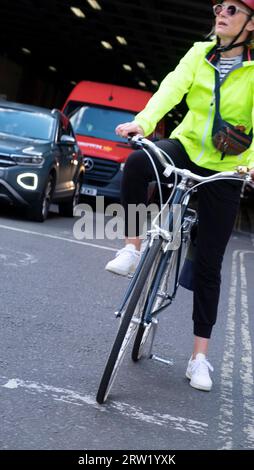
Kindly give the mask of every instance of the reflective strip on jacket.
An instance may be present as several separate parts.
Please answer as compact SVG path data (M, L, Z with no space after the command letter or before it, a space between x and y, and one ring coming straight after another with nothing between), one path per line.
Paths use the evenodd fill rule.
M238 156L226 156L222 161L221 154L213 145L211 136L215 109L215 98L214 94L215 80L214 59L215 42L197 42L182 59L174 71L168 74L162 82L158 90L149 101L145 108L136 116L135 120L144 130L146 137L154 130L158 121L177 104L181 102L183 97L187 93L186 101L189 109L181 124L171 133L170 138L176 138L180 140L192 161L198 165L216 171L232 170L238 165L246 165L254 168L254 140L248 150ZM254 126L254 112L253 108L254 86L254 51L246 48L243 55L243 60L228 73L221 84L220 91L220 112L223 119L234 125L245 126L247 134Z

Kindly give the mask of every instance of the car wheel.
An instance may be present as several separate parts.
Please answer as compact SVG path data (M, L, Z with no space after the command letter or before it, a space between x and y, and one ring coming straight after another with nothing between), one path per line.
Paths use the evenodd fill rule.
M74 211L75 207L79 204L80 200L81 192L80 194L81 188L81 180L78 180L76 184L74 193L71 199L67 202L63 203L59 203L59 213L61 216L68 217L73 217L74 215Z
M28 215L30 219L35 221L42 222L46 220L48 215L49 209L51 203L54 190L55 183L53 175L49 175L49 176L43 191L39 200L28 212Z

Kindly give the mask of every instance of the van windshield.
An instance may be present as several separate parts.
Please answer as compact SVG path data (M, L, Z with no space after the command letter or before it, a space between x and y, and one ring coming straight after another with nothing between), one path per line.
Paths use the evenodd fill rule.
M115 129L118 124L131 121L135 118L135 113L119 110L88 105L81 105L68 114L75 133L82 136L86 136L119 142L127 141L126 140L115 134Z

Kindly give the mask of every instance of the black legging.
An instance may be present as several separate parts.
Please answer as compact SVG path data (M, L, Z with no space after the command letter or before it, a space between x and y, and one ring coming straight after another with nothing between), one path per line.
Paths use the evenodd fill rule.
M221 267L225 250L233 228L239 205L241 186L238 182L222 180L202 185L198 188L198 215L199 219L197 247L194 274L194 287L193 310L194 334L199 337L210 338L212 328L216 321L221 279ZM136 150L128 158L124 169L121 192L122 203L125 210L125 236L130 237L140 236L141 230L137 225L137 229L133 232L128 231L128 204L147 204L148 183L155 180L154 169L149 159L143 150ZM189 169L193 172L203 176L213 175L215 172L196 165L190 160L184 148L179 141L166 139L155 144L167 152L175 163L177 167ZM154 158L155 164L162 182L170 182L163 175L164 170L158 160Z

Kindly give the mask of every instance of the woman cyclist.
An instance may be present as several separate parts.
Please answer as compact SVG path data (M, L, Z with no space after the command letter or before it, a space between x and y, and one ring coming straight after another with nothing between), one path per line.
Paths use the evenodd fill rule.
M180 62L174 71L168 74L143 111L136 116L134 121L118 125L115 133L126 138L130 132L147 136L153 131L158 121L187 95L187 103L189 110L182 122L172 133L169 139L159 141L157 145L168 153L178 167L188 169L202 176L208 176L221 171L234 170L237 165L248 165L254 180L254 143L238 155L228 155L214 146L212 139L215 104L214 94L216 69L219 73L220 112L223 119L249 134L254 126L253 100L254 96L254 51L251 44L254 28L254 0L232 1L214 5L216 42L196 42ZM200 186L198 192L199 198L198 208L199 224L196 260L195 264L193 306L194 338L193 352L187 366L186 375L192 387L209 392L212 386L209 370L214 370L207 359L208 344L212 329L216 321L221 279L221 268L224 252L232 231L239 205L241 186L238 182L221 180L213 183ZM147 191L149 182L154 179L154 171L151 163L142 150L137 150L130 155L125 165L122 184L122 202L125 210L126 244L116 257L105 266L107 270L117 274L126 275L135 269L140 259L140 239L141 227L128 228L128 204L147 204ZM164 181L163 168L156 159L155 163L162 181Z

